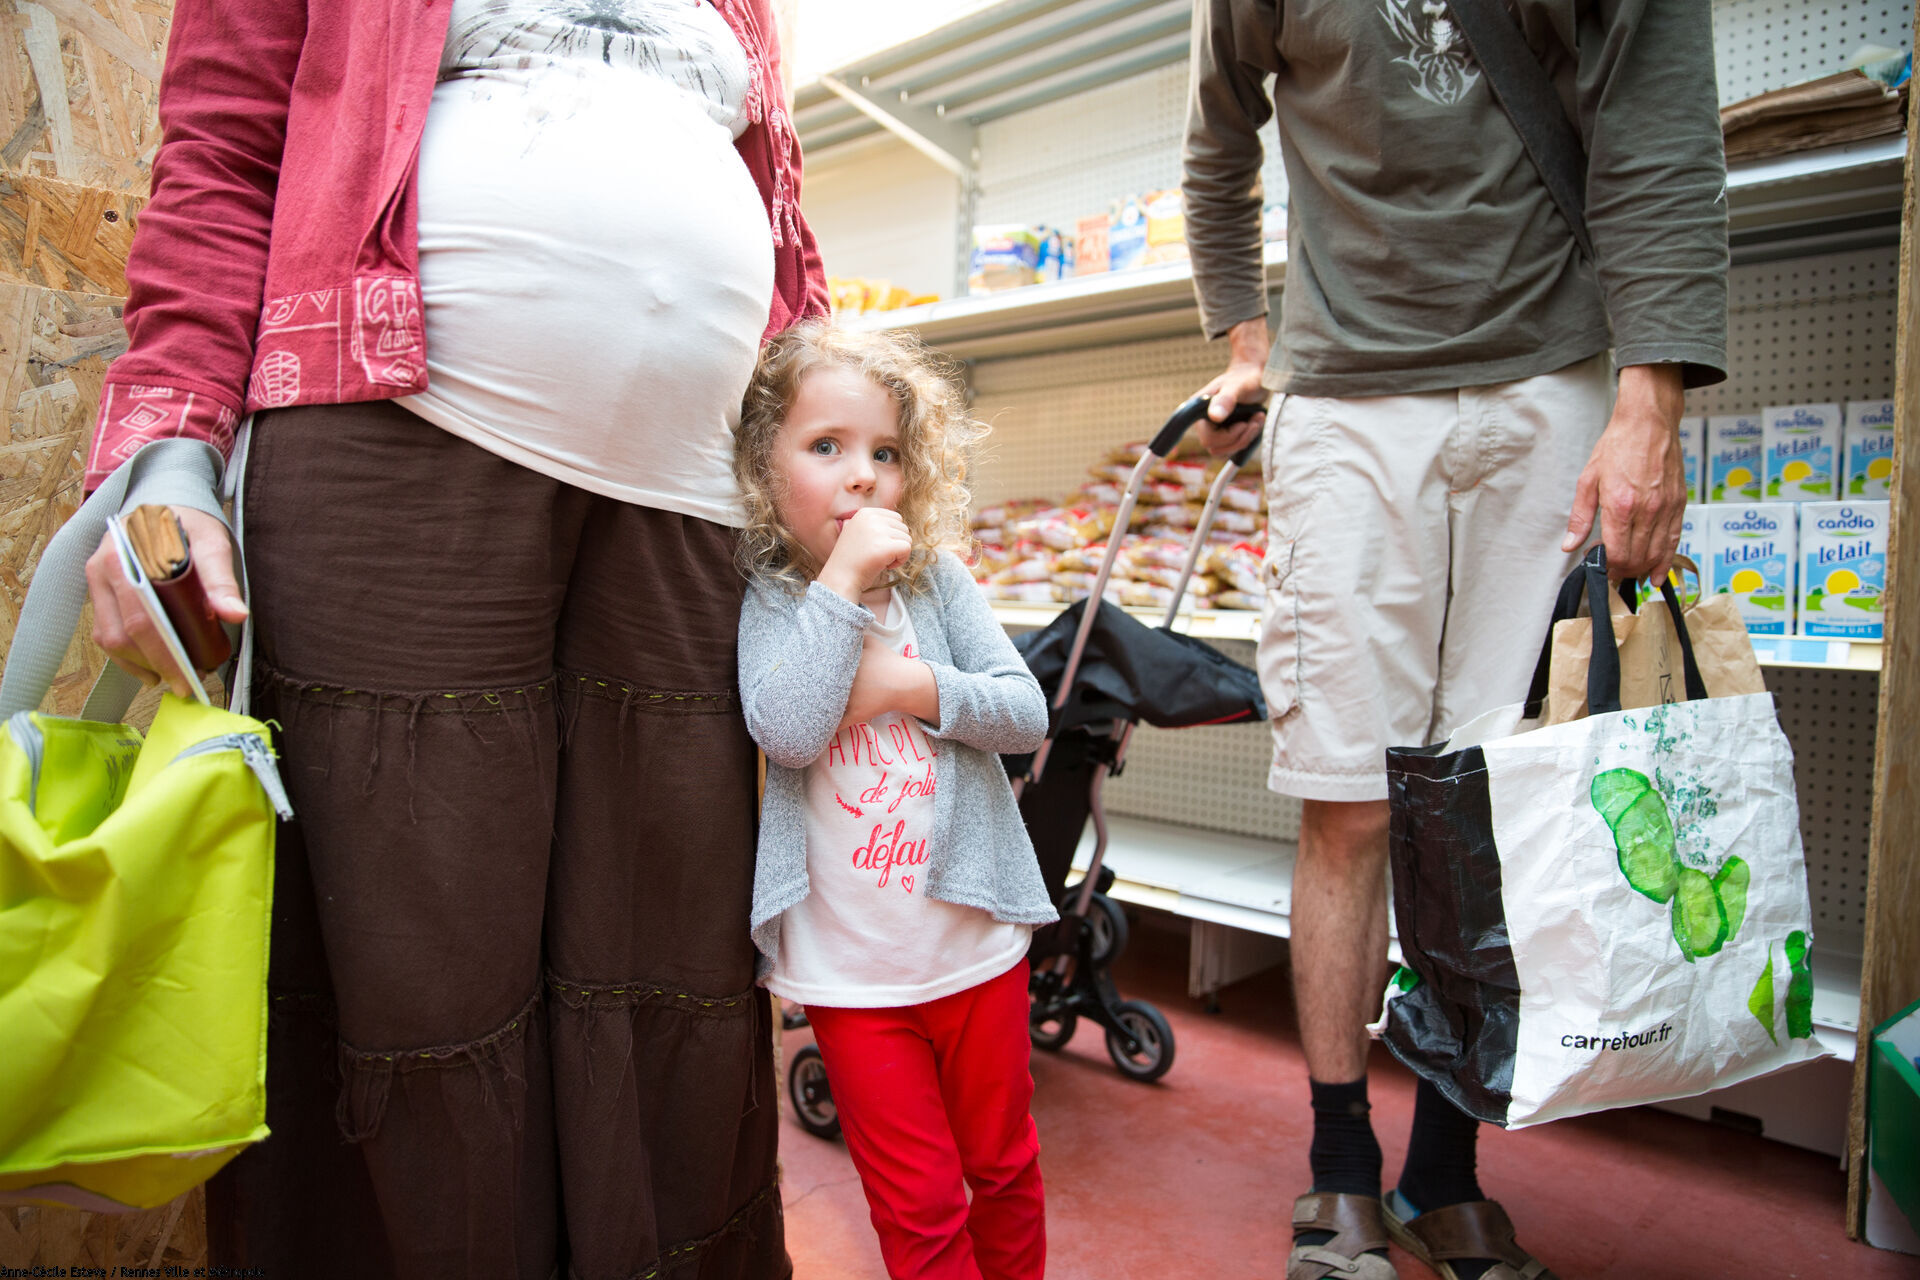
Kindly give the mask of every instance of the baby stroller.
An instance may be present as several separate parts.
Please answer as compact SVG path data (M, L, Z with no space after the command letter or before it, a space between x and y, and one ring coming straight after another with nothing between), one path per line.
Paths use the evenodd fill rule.
M1267 711L1256 675L1202 642L1170 630L1227 486L1259 444L1258 437L1230 458L1215 479L1198 520L1166 615L1159 629L1146 626L1103 597L1139 494L1151 472L1206 415L1207 401L1199 395L1183 403L1155 436L1132 472L1089 597L1074 603L1048 626L1017 638L1016 646L1050 700L1049 736L1033 754L1003 757L1050 895L1058 905L1061 921L1036 930L1031 948L1030 1037L1036 1048L1057 1052L1071 1040L1083 1015L1103 1026L1110 1058L1124 1076L1147 1083L1161 1078L1174 1064L1174 1037L1166 1018L1149 1002L1122 999L1108 972L1128 941L1128 923L1121 905L1106 895L1115 875L1104 864L1108 833L1100 795L1106 778L1120 774L1136 723L1175 728L1266 719ZM801 1125L818 1136L833 1137L839 1128L823 1061L811 1044L792 1054L788 1072L789 1096ZM1073 858L1090 817L1096 838L1085 877L1068 886ZM785 1027L805 1026L804 1012L784 1013ZM1228 421L1243 421L1264 406L1238 408Z

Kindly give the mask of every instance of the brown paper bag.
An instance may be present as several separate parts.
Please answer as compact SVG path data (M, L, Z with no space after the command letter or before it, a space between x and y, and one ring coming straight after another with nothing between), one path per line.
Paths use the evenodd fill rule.
M1666 600L1659 594L1649 594L1634 613L1615 591L1609 593L1613 627L1621 663L1620 706L1625 710L1685 700L1681 650ZM1682 612L1704 685L1711 698L1766 692L1755 653L1732 595L1706 595ZM1554 625L1549 688L1542 724L1551 726L1587 716L1587 675L1592 643L1592 619L1583 616ZM1690 560L1679 557L1675 569L1699 572Z

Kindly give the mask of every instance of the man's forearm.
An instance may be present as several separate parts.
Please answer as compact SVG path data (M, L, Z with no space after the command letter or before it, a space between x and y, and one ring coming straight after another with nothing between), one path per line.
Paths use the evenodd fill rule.
M1676 433L1685 408L1682 365L1675 363L1624 365L1619 371L1615 418L1618 422L1624 415L1642 419L1656 418Z
M1230 352L1230 365L1249 364L1263 369L1271 352L1271 340L1265 315L1261 315L1240 322L1232 326L1227 335Z

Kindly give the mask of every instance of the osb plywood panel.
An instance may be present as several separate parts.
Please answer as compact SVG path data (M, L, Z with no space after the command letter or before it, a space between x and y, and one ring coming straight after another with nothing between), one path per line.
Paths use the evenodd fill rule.
M30 1274L33 1267L97 1268L100 1275L113 1276L119 1267L145 1269L180 1267L183 1275L205 1265L207 1246L205 1237L204 1192L198 1188L160 1208L129 1214L97 1215L54 1209L21 1208L0 1211L0 1266Z
M48 538L80 504L84 449L97 410L102 379L111 358L126 347L119 299L0 283L0 404L5 407L7 433L0 450L0 649L10 648L24 594ZM65 714L76 714L103 660L99 653L76 637L53 691L49 709ZM91 627L89 618L76 634L83 637Z
M10 12L0 13L0 172L52 178L82 186L146 194L152 156L161 136L157 116L158 85L173 2L167 0L14 0Z
M74 292L122 297L126 294L125 267L137 214L146 201L138 195L32 177L0 175L0 280Z
M1886 641L1881 682L1866 907L1862 998L1849 1139L1848 1233L1857 1238L1864 1225L1868 1192L1865 1179L1866 1086L1872 1028L1920 997L1920 782L1912 751L1913 725L1920 720L1920 456L1915 456L1920 430L1920 246L1915 218L1920 216L1920 96L1910 102L1907 169L1900 265L1900 298L1897 323L1895 471L1888 556ZM1915 4L1915 51L1920 54L1920 4Z

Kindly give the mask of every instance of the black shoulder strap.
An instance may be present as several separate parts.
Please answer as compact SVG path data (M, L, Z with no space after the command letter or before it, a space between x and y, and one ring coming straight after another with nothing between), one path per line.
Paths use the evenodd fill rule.
M1502 0L1447 0L1453 16L1495 96L1518 133L1547 190L1569 224L1582 251L1592 261L1594 252L1585 216L1587 158L1584 147L1550 80Z

